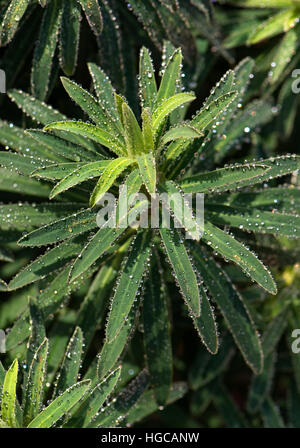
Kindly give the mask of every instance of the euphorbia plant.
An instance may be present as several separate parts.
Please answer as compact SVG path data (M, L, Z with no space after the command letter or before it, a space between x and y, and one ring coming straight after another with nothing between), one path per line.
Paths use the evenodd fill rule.
M253 186L290 173L299 168L300 158L293 154L206 170L214 159L214 142L218 132L227 145L236 138L236 131L250 133L250 120L255 120L256 109L252 110L247 123L237 114L253 68L253 60L245 59L233 70L228 71L213 90L201 109L189 120L184 120L187 105L196 98L192 93L184 92L181 81L182 52L166 42L160 81L158 86L149 51L145 47L141 50L139 75L141 118L135 116L126 99L116 93L104 72L94 64L89 64L96 98L73 81L63 78L62 82L69 95L83 110L92 122L71 120L21 91L11 91L10 96L25 112L44 125L44 129L27 130L24 135L20 129L10 128L6 144L12 146L9 139L18 139L20 154L1 152L0 163L8 169L14 168L27 177L24 188L41 189L39 196L53 200L42 204L3 205L1 213L9 213L8 224L18 227L19 215L25 213L27 225L20 228L27 231L18 242L23 247L54 246L16 275L7 286L10 291L46 278L52 282L41 294L41 306L46 317L61 305L68 290L75 288L79 280L87 278L100 268L95 287L102 288L103 294L108 295L113 284L114 288L110 303L104 343L98 365L99 378L103 378L117 363L138 320L139 306L143 303L142 319L147 363L157 403L164 404L169 396L172 377L172 356L166 287L171 272L185 302L193 324L206 347L213 354L218 351L219 340L214 311L210 299L218 306L245 360L255 373L261 371L263 364L261 343L247 306L215 257L219 256L236 264L255 282L272 294L276 294L276 285L270 272L251 250L241 240L241 231L254 232L300 237L300 220L296 214L288 213L292 191L288 188L270 188L267 196L263 188L253 190ZM178 204L171 203L171 228L159 224L158 229L122 226L97 228L97 203L108 190L114 192L119 183L125 184L130 194L144 192L148 198L158 193L178 194L181 199L184 193L205 193L204 234L193 234L193 239L185 240L183 232L172 223L180 218ZM100 311L87 300L79 311L78 324L90 330L88 325L96 325L99 314L103 314L103 298ZM26 320L28 316L26 311L10 332L8 343L21 336L26 338ZM149 201L138 200L132 204L127 213L135 215L148 209ZM190 206L187 230L194 221L194 210ZM267 104L264 109L270 114L271 107ZM2 133L10 126L2 124ZM26 138L26 150L20 138ZM59 267L61 273L55 278L55 272ZM49 182L56 183L50 192Z

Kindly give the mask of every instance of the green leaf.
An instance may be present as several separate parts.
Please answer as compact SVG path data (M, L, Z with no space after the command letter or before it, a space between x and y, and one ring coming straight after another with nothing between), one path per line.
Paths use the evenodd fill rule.
M185 193L216 193L236 189L240 186L246 186L248 180L252 180L266 173L270 168L269 166L262 164L254 164L240 165L233 165L229 167L219 169L205 173L201 173L184 179L180 182L180 186Z
M126 209L124 215L122 207L124 206L122 198L119 201L115 214L116 222L111 222L112 226L110 228L107 224L101 228L87 244L79 255L74 264L71 271L71 280L73 280L83 273L87 269L105 253L122 233L128 228L126 221L131 222L131 212L135 218L137 211L143 212L148 205L147 201L138 201L130 211L132 200L131 196L138 192L142 183L139 175L138 170L134 170L126 179L125 186L127 189L127 207L130 209ZM114 220L114 215L109 218Z
M144 392L138 402L128 413L126 420L127 424L131 425L138 422L148 416L160 409L156 402L151 390L147 390L149 391ZM167 405L171 404L180 399L185 395L187 391L187 387L185 383L181 382L176 382L172 384L172 385L168 400Z
M261 406L266 397L269 393L271 388L271 384L273 379L274 371L275 357L273 352L268 355L264 360L264 367L261 373L253 376L248 397L247 408L249 412L256 412Z
M42 168L36 170L31 173L31 177L36 177L44 179L55 180L59 180L63 179L71 174L76 170L81 167L87 164L87 162L79 162L75 163L69 162L71 163L64 163L49 165Z
M116 338L111 342L105 340L99 356L97 368L97 372L99 379L104 378L116 364L119 360L127 345L131 336L134 332L137 321L138 313L139 302L135 301L129 312L128 316Z
M225 336L221 339L218 353L213 356L208 352L203 350L201 347L194 359L189 370L188 378L190 389L197 391L202 388L219 376L225 371L234 353L234 348L230 334L226 333Z
M242 415L237 406L229 394L223 386L217 382L213 386L213 400L215 405L217 409L221 415L225 423L226 427L231 428L244 428L248 426L245 421Z
M115 96L113 87L107 75L95 64L89 62L88 67L93 80L93 86L97 97L99 102L105 107L109 115L114 119L120 130L122 130L122 128L117 110Z
M45 254L35 260L18 273L9 283L9 289L12 290L20 288L38 280L63 267L74 258L75 258L82 249L87 239L87 234L84 234L62 243L49 251L45 252Z
M43 183L33 179L28 178L24 176L16 174L12 172L8 169L0 169L0 190L10 192L15 194L18 193L22 195L27 195L39 198L47 198L50 192L49 185Z
M114 137L114 141L118 142L119 146L124 147L124 141L123 137L120 133L119 127L115 123L111 117L106 110L105 106L101 102L97 102L95 98L88 92L81 87L73 81L69 80L68 78L62 77L61 80L65 89L69 95L81 108L96 125L100 129L101 129L107 133L112 133Z
M68 423L67 426L77 427L84 428L94 419L104 403L108 398L115 388L119 380L121 371L121 367L119 367L109 375L93 389L75 414Z
M179 125L172 128L167 132L164 135L161 140L161 143L164 145L170 142L171 141L177 140L179 139L190 140L203 136L204 134L200 132L195 128L193 126L187 125Z
M86 164L80 167L75 170L70 174L62 179L52 190L50 194L49 198L52 199L59 194L69 189L78 184L94 177L100 176L104 171L107 166L110 162L105 160L106 161L101 161L93 162Z
M23 246L41 246L56 243L65 239L69 239L77 235L97 227L96 218L96 213L90 209L87 209L56 221L38 229L24 236L19 240L19 244Z
M271 321L263 334L262 339L262 345L265 357L269 356L273 352L281 337L285 329L288 322L288 307L287 307L275 317Z
M148 374L144 371L142 371L137 378L132 381L131 382L126 389L123 390L122 393L117 396L104 411L99 414L86 426L90 428L103 427L105 428L110 427L117 427L126 417L129 412L135 405L147 387L148 385Z
M132 110L125 101L122 104L122 119L124 128L126 145L127 152L130 157L134 156L135 154L139 154L143 152L144 148L143 136L140 127Z
M150 382L153 388L156 401L159 406L165 405L170 393L172 378L172 347L170 335L170 328L168 311L164 286L162 285L161 268L159 264L153 263L145 287L145 291L143 301L143 315L144 339L147 364L150 376Z
M266 398L261 407L261 411L262 417L264 421L264 426L267 428L284 428L285 426L282 418L280 414L279 410L270 397Z
M174 95L163 100L156 108L153 113L153 133L157 133L165 118L173 112L177 108L181 106L186 103L193 101L196 97L191 93L179 93Z
M192 205L191 196L190 201L185 197L182 194L181 190L175 182L171 181L167 181L160 184L158 187L159 192L166 193L167 195L166 197L162 197L163 211L163 219L169 220L169 215L171 211L177 226L184 228L188 235L188 237L199 241L201 236L201 231L200 224L194 216Z
M218 335L214 312L208 297L204 288L202 284L199 287L200 291L201 301L201 306L200 317L193 317L192 315L194 325L196 330L199 335L201 340L207 349L210 353L215 354L218 352L218 346L219 344L218 339ZM197 267L197 260L194 260L196 265Z
M177 282L184 299L189 309L195 317L199 317L200 313L200 297L196 275L183 242L181 242L181 238L177 229L170 230L166 228L160 228L160 234L168 257L175 275L176 282Z
M222 199L226 204L235 206L246 206L253 207L259 210L271 211L276 210L287 213L292 212L296 212L300 207L300 189L292 186L285 187L267 188L253 192L237 192L229 195Z
M106 336L107 342L111 343L116 338L120 332L137 296L151 253L151 247L150 243L151 237L151 232L141 231L134 240L128 257L121 271L119 279L117 283L117 288L111 302L111 311L110 311L106 328ZM123 300L125 296L127 300Z
M293 9L289 9L280 11L276 14L269 17L266 21L260 22L260 23L255 30L254 28L249 36L247 43L250 44L255 44L265 39L268 39L276 35L289 30L296 22L299 15L298 11Z
M269 74L270 84L274 84L276 83L296 52L298 44L298 39L296 30L290 29L283 38L278 46L276 50L275 56L273 58L271 74Z
M90 380L84 380L84 381L77 383L65 391L62 395L58 397L52 402L39 414L34 418L28 426L28 428L47 428L51 427L73 407L86 393L90 387Z
M147 154L145 153L137 157L137 160L141 177L147 189L150 194L154 194L156 190L156 172L155 159L151 153Z
M152 112L156 101L157 93L157 89L154 70L152 61L150 53L148 49L143 46L140 52L139 67L139 84L141 99L141 103L143 108L149 107Z
M152 116L151 111L149 107L147 107L143 109L142 114L142 123L143 143L144 151L148 153L153 152L154 152L154 144L152 128Z
M43 165L43 163L38 161L31 157L20 154L15 153L8 151L0 151L0 166L4 167L14 171L18 174L29 176L33 170L37 169ZM48 163L51 164L50 160Z
M34 120L41 124L45 125L52 122L60 120L66 120L67 117L43 102L32 96L20 90L13 89L8 92L8 95L12 101L14 101L17 105L24 113L28 115Z
M60 65L62 69L66 74L70 76L74 73L77 63L78 52L80 33L81 10L80 5L76 2L71 2L67 0L63 0L63 4L61 20L60 33Z
M239 207L215 204L206 204L205 208L207 218L215 224L234 227L245 230L262 233L268 233L292 237L296 238L300 237L300 218L293 215L274 213L276 212L261 211L254 208Z
M97 184L94 189L90 198L90 204L93 208L97 203L108 190L113 185L115 181L126 168L134 163L134 160L129 158L123 157L119 157L119 158L111 160L103 172Z
M180 77L180 73L182 64L182 57L181 48L176 49L167 63L166 67L164 69L158 92L157 94L156 107L160 106L163 101L166 100L175 95L177 88L177 84Z
M276 294L277 288L275 283L269 271L257 257L248 249L233 237L209 222L206 220L204 227L204 231L202 239L217 252L221 254L224 258L232 261L240 266L241 268L250 278L272 294Z
M54 0L48 2L44 13L41 25L39 38L34 53L34 61L33 61L31 78L32 92L37 99L44 100L48 92L50 78L51 74L52 62L56 47L62 10L59 5L59 0Z
M190 123L194 128L201 132L205 131L223 112L225 112L228 107L234 100L237 96L237 91L233 91L221 96L213 101L208 105L203 107L198 113L195 117ZM166 168L171 160L175 160L185 151L186 151L189 145L189 142L176 141L170 144L165 154L166 160Z
M40 412L42 403L42 398L44 391L44 385L46 369L46 363L48 351L48 341L46 338L34 355L31 365L30 365L25 393L24 407L23 424L26 427L37 415Z
M227 276L212 258L208 257L199 247L193 251L193 256L196 262L197 269L199 269L201 276L213 299L215 301L224 317L226 323L230 331L246 362L256 374L261 371L263 359L262 354L261 344L249 312L241 296L232 284L230 280Z
M1 415L2 419L9 427L13 428L17 426L16 413L16 392L18 369L18 362L19 361L15 360L10 367L7 372L4 379L2 391L1 406Z
M30 0L12 0L9 4L1 23L0 30L0 37L1 35L0 41L2 47L9 43L12 39L19 26L20 21L22 17L25 13L30 3ZM3 5L0 6L3 8Z
M83 335L81 330L78 326L74 332L68 344L61 366L56 383L56 385L53 393L53 397L58 397L67 389L76 383L81 363L81 359L83 346Z
M59 122L54 122L47 125L44 129L47 130L59 130L68 132L77 135L84 137L102 145L110 149L118 155L122 155L126 152L124 148L115 138L115 137L105 130L91 124L81 122L71 121L61 121Z
M86 17L91 28L95 35L98 36L101 34L103 28L103 24L101 12L98 1L96 0L79 0L83 10L84 10Z

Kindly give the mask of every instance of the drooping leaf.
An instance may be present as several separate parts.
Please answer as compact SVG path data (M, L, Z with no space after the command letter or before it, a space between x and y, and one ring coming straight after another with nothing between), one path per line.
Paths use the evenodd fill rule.
M59 242L65 239L69 239L77 235L97 227L96 218L96 213L89 209L84 210L51 223L26 235L19 240L19 244L25 246L40 246Z
M168 312L164 288L161 282L161 273L153 264L145 286L145 292L143 300L143 313L144 339L147 364L150 376L150 382L154 390L154 394L158 405L163 406L168 399L170 393L172 378L172 349L170 337L170 329Z
M246 305L240 295L234 287L229 279L215 261L198 248L192 252L197 268L200 272L201 276L211 295L224 317L226 323L233 336L235 341L241 352L245 360L250 366L254 372L260 372L262 368L262 351L260 341Z
M276 294L277 288L275 283L269 271L263 264L252 252L230 235L226 233L206 220L204 227L204 232L202 238L206 243L225 258L232 261L240 266L241 268L250 278L272 294Z
M81 11L80 6L78 2L71 2L67 0L63 0L63 4L61 20L60 33L60 43L59 47L60 53L60 63L61 67L66 74L70 76L74 73L77 63L78 52L80 33Z
M0 30L0 38L1 46L4 46L10 42L18 28L20 20L25 13L30 3L30 0L12 0L9 4L1 23Z
M128 257L121 271L116 290L111 303L111 311L110 311L106 328L106 336L107 342L112 342L119 334L129 313L134 301L137 297L140 285L145 274L147 263L151 254L151 247L150 243L151 237L151 232L145 232L139 232L133 243ZM123 300L125 296L127 300Z
M32 87L32 93L37 99L44 100L48 92L52 65L52 61L57 44L57 40L62 10L59 4L59 0L53 0L47 4L43 17L42 23L41 25L39 39L35 48L34 57L34 61L32 67L31 83Z
M175 275L175 278L185 301L188 307L196 318L200 316L200 297L196 275L183 242L181 240L180 235L177 229L170 230L166 228L160 228L160 234L168 257Z

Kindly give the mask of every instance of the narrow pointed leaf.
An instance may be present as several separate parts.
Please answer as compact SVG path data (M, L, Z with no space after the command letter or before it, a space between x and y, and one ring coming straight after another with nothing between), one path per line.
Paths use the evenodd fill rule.
M101 198L109 189L124 170L129 166L134 163L133 159L122 157L112 160L106 167L97 184L94 189L90 198L90 204L93 208Z
M80 3L84 11L89 24L92 30L96 36L98 36L102 33L103 24L101 12L98 1L96 0L80 0Z
M108 398L115 388L120 377L121 368L119 367L109 375L92 390L89 395L81 406L76 413L74 417L69 421L67 426L77 427L83 428L87 426L90 422L97 414L101 408L104 403Z
M53 397L58 397L67 389L76 383L81 363L82 350L83 344L83 335L81 329L77 327L74 332L68 344L57 379Z
M177 282L184 299L189 309L195 317L199 317L200 313L200 297L196 275L184 245L181 241L179 232L175 229L170 230L166 228L160 228L160 234L175 276Z
M277 288L275 283L269 271L257 257L248 249L233 237L207 221L205 221L204 232L202 239L216 251L221 254L224 258L228 259L239 265L241 268L250 278L272 294L276 294Z
M152 112L156 101L157 89L154 70L149 50L144 47L141 50L140 55L139 78L139 85L142 104L143 108L149 107Z
M12 428L17 426L16 415L16 392L18 369L18 362L19 361L15 360L10 367L7 372L5 376L2 389L1 408L1 415L2 419L8 426Z
M58 397L39 414L34 418L28 426L30 428L49 428L52 426L62 417L84 396L88 390L90 386L90 380L84 380L84 381L77 383L65 391L62 395Z
M261 371L263 363L262 350L260 341L248 310L240 295L234 287L227 276L212 258L207 257L205 252L198 248L193 251L193 255L197 268L200 272L201 276L211 295L224 317L226 323L230 331L246 362L256 374Z
M137 157L137 160L139 167L141 177L147 189L150 194L154 194L156 190L156 172L155 159L151 153L147 154L145 153Z
M72 237L97 227L96 218L96 213L89 208L78 213L74 213L74 214L49 224L26 235L19 240L19 244L23 246L40 246L58 242Z
M50 199L54 198L54 197L63 192L84 181L101 175L109 163L109 161L103 161L93 162L86 164L75 170L70 174L66 177L61 180L53 189L50 194Z
M63 0L63 5L61 21L60 34L60 64L65 74L70 76L74 73L77 63L78 52L80 32L81 12L80 5L76 2L71 2L68 0Z
M241 183L241 186L245 186L248 179L251 180L266 173L271 168L268 166L253 164L246 165L234 166L226 168L222 168L212 171L206 173L202 173L182 180L180 186L185 193L201 193L220 192L238 188Z
M103 427L117 427L122 421L138 401L141 396L146 389L148 385L148 375L146 371L142 371L139 376L129 383L128 387L111 402L104 412L100 413L86 426L90 428Z
M60 8L58 0L53 0L47 4L42 21L40 32L39 39L35 48L31 79L32 91L33 95L40 100L44 100L47 94L49 85L52 65L52 61L57 44L57 40L62 9Z
M118 128L113 120L106 110L105 106L101 102L97 102L95 98L91 94L85 90L80 86L73 81L69 80L68 78L62 77L61 80L65 89L69 95L82 109L88 116L98 127L102 129L108 133L112 133L116 142L119 142L120 146L124 145L124 141L122 136Z
M126 147L129 157L140 153L144 151L143 136L140 127L133 112L126 102L123 102L122 107L122 112L124 131L125 133Z
M138 291L145 273L147 263L151 253L151 247L150 242L152 233L144 231L139 233L133 243L128 257L120 275L117 288L111 303L111 310L109 314L106 330L106 336L107 342L112 342L118 335L123 326L125 321L129 314L134 301L137 297ZM127 300L123 300L125 296Z
M72 121L62 121L60 122L54 122L48 125L43 129L48 130L59 130L74 134L80 136L84 137L102 145L110 149L118 155L124 154L124 149L122 145L108 132L96 126L87 123Z
M150 382L154 390L154 394L158 405L162 406L165 405L170 393L172 378L172 348L170 336L170 328L168 312L164 287L161 283L161 272L157 271L153 264L145 286L145 294L143 300L143 315L144 339L147 364L150 376Z
M180 78L180 74L182 61L182 57L181 48L175 50L173 54L167 63L166 67L164 69L163 75L160 84L157 96L156 106L159 106L163 100L167 99L175 95L177 87L178 79Z
M102 70L102 69L95 64L89 62L88 66L91 76L92 76L94 89L97 97L102 106L106 108L107 111L113 119L115 119L117 126L122 130L119 117L117 110L115 96L113 87L108 77Z
M177 126L172 128L167 132L166 132L161 140L161 142L163 145L175 140L182 139L187 140L191 140L203 136L204 134L200 132L195 128L191 126L187 125L179 125Z
M44 385L46 369L46 363L48 351L48 341L46 338L35 354L29 369L27 385L25 392L25 399L23 419L23 425L26 426L32 421L41 410L42 400L42 395L44 391Z
M1 37L0 41L2 46L6 46L5 45L10 42L13 37L19 26L20 21L22 17L25 13L30 3L30 0L12 0L9 5L6 11L0 27L0 33Z
M166 117L172 113L175 109L181 106L186 103L193 101L196 97L191 93L179 93L162 101L156 108L153 113L153 129L155 134L160 127Z

